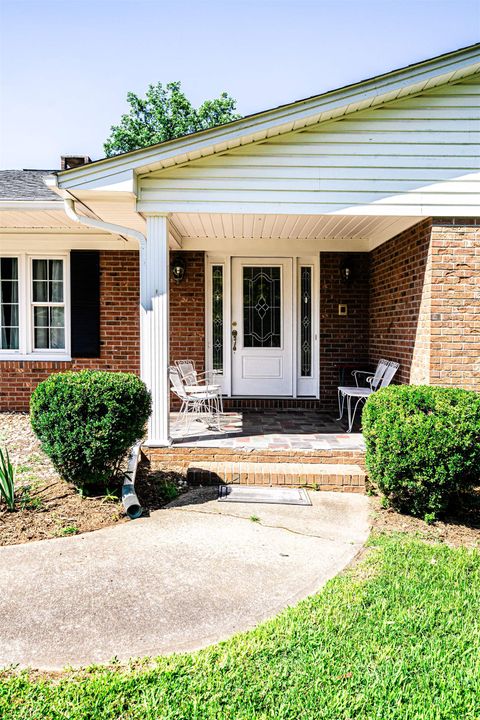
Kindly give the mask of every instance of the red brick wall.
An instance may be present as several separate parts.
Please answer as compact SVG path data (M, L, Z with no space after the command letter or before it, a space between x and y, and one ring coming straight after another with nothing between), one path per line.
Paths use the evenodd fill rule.
M395 380L405 383L414 382L427 382L429 359L429 252L431 229L431 220L426 220L403 232L372 251L370 270L370 331L369 335L370 359L374 364L381 358L400 362L400 367Z
M139 272L138 253L133 251L100 251L100 281L101 285L100 308L101 357L94 359L76 359L70 362L10 361L0 361L0 410L27 410L31 393L37 384L54 372L92 368L120 371L139 372L140 364L139 325Z
M205 275L204 252L182 252L181 254L186 263L186 273L181 283L170 282L170 358L172 363L176 360L188 358L195 361L197 369L203 371L205 367Z
M181 254L186 263L186 272L183 280L178 284L171 279L170 284L170 361L172 365L176 360L185 359L191 359L195 361L196 368L200 371L205 370L205 274L204 251L182 252ZM180 403L172 393L171 398L172 409L178 409Z
M434 221L432 230L431 253L432 257L431 318L430 383L440 385L453 385L480 391L480 219L461 219L457 221L451 219L444 221Z
M0 410L27 410L31 393L37 384L54 372L91 368L140 373L139 284L139 270L138 253L134 251L101 251L100 256L101 287L100 307L101 357L94 359L76 359L70 362L10 361L0 361ZM171 361L187 357L194 359L198 367L203 370L205 363L205 338L204 317L205 293L204 252L188 252L183 254L187 264L186 276L181 284L170 283L170 315Z
M397 360L402 364L396 380L403 382L422 382L446 385L453 384L480 390L480 220L447 221L423 221L369 253L344 253L322 252L320 256L320 408L334 408L341 366L362 366L368 358L375 364L380 357ZM51 373L71 369L94 368L139 372L140 358L139 331L139 283L138 252L102 251L100 255L101 285L101 357L97 359L77 359L69 363L24 361L0 362L0 410L27 410L31 392L37 384ZM205 365L205 277L203 252L185 252L184 256L187 266L186 276L181 284L170 283L171 362L186 356L193 359L201 370ZM340 268L345 257L353 263L355 278L350 286L341 281ZM338 304L348 305L348 316L338 316Z
M335 408L341 368L346 366L363 367L368 358L369 294L369 253L347 253L321 252L320 257L320 406L321 410ZM352 265L354 274L353 281L348 285L343 282L341 276L341 265L346 258ZM338 304L346 304L349 312L346 316L338 314Z

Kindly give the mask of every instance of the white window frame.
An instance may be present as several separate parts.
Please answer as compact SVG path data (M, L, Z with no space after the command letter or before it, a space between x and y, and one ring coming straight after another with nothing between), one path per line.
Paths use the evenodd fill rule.
M69 253L31 253L1 252L0 257L18 258L19 292L19 350L0 349L0 360L62 361L71 361L70 287L70 258ZM56 305L63 305L65 309L65 349L46 349L34 350L33 306L33 260L51 260L49 259L62 260L63 266L64 302ZM43 306L51 303L38 303Z
M213 334L212 317L213 301L212 297L213 293L212 272L214 266L221 266L223 270L223 371L222 373L217 372L215 380L220 384L223 394L230 396L231 392L231 374L230 370L231 358L231 337L230 330L231 324L230 311L231 313L230 296L230 265L225 256L205 256L206 279L205 288L206 300L205 304L206 348L206 370L212 372L213 366Z

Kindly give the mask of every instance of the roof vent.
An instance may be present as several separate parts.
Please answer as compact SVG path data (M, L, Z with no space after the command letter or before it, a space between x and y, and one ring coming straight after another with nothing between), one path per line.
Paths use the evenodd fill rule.
M78 156L71 155L67 156L61 156L61 171L79 167L86 164L91 163L91 158L88 156Z

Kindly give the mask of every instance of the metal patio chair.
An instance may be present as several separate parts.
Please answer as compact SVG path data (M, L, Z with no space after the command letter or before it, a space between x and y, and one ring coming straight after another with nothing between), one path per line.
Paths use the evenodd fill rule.
M351 372L354 377L357 385L349 387L345 386L338 387L338 400L340 417L336 419L340 421L343 417L345 403L347 407L348 419L348 426L347 433L351 432L358 407L365 402L370 395L383 387L387 387L393 379L399 367L399 363L381 359L378 364L374 374L365 371L355 370ZM366 375L365 380L369 387L360 387L358 383L358 375ZM352 414L352 398L355 402Z
M216 372L212 371L198 372L195 367L195 361L188 359L174 361L175 365L178 370L185 387L187 393L212 392L217 391L219 396L219 412L223 414L223 401L220 384L215 381Z
M201 420L205 417L215 423L217 429L221 432L220 415L220 395L218 389L205 389L192 392L188 392L188 387L184 383L177 367L171 366L169 369L169 377L172 391L181 402L181 405L177 427L183 427L185 434L189 432L193 420Z

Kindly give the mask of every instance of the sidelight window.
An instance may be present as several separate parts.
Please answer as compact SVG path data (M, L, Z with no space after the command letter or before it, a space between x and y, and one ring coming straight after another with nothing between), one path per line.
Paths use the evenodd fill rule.
M300 266L300 285L299 289L300 293L299 304L300 342L300 373L301 377L311 377L312 373L312 331L313 327L312 318L312 266Z
M224 335L224 280L223 265L212 265L212 351L213 355L212 366L213 370L223 373L224 355L223 339Z

